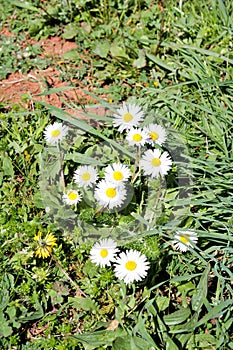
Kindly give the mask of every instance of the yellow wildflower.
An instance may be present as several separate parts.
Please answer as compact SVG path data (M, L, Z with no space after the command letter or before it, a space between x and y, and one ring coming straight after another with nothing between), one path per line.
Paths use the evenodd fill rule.
M37 247L35 251L35 255L40 258L46 258L51 255L52 251L52 249L56 244L56 238L53 234L47 233L45 237L45 238L42 239L42 234L40 230L36 236L34 236L34 240L37 241Z

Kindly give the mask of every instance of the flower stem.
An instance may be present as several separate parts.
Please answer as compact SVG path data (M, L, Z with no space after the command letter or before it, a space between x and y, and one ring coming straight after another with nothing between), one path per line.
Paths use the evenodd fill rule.
M63 163L63 156L62 151L60 146L60 142L58 142L59 159L60 161L60 169L61 179L62 185L64 189L64 191L66 187L64 174Z
M136 174L136 171L139 161L140 158L141 148L139 144L136 154L136 158L135 160L133 172L131 182L133 184L137 178L140 173L140 168L139 170Z
M58 261L54 256L55 255L51 255L54 261L58 267L62 272L65 276L78 291L79 294L85 297L87 297L85 293L81 290L76 282L72 280L70 276L67 273Z
M98 215L102 213L105 207L103 206L95 212L94 217L94 218Z

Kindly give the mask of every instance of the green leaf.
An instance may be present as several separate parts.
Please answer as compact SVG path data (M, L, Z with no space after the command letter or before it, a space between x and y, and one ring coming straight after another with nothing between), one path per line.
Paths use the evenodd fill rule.
M133 61L133 67L140 69L141 68L145 67L147 63L146 60L145 55L143 51L142 50L139 54L139 57Z
M165 315L163 319L164 319L165 324L169 326L172 326L180 324L184 322L188 319L191 314L190 309L188 308L183 308L169 315Z
M1 290L0 291L0 310L3 310L8 304L9 298L9 294L8 290L4 289L3 289Z
M103 42L98 42L94 48L93 51L95 54L103 58L106 58L108 55L110 49L110 45L108 41L106 40Z
M0 317L0 336L5 337L7 337L11 335L13 331L11 327L9 326L7 321L3 315L1 316Z
M152 347L147 341L142 338L141 338L134 336L132 338L131 336L130 343L130 350L134 349L135 350L140 350L151 349L155 349L155 347Z
M201 277L197 287L196 292L192 297L191 301L192 309L197 312L200 312L202 306L207 295L208 285L208 276L210 269L210 265L208 264L206 268Z
M18 7L38 13L43 13L43 11L38 7L36 7L32 5L27 1L21 2L22 1L12 0L11 3L11 5L14 5Z
M77 163L82 164L96 166L104 166L104 164L103 162L92 157L87 156L87 155L76 152L73 153L67 154L66 154L64 158L66 160L72 160Z
M14 175L14 170L11 160L8 156L5 156L3 159L2 166L2 170L3 168L4 174L5 176L9 176L13 177Z
M111 346L113 342L117 337L125 335L125 331L124 331L120 329L118 327L116 331L108 331L106 330L102 331L90 332L86 334L85 333L81 334L77 334L72 336L81 342L85 344L85 343L93 347L91 349L95 349L100 346Z
M171 72L175 72L175 68L168 64L163 61L154 55L147 52L146 55L148 58L159 66Z
M2 288L6 288L4 289L9 290L13 289L14 285L14 276L12 274L6 273L5 273L2 279L1 284Z
M73 23L69 23L69 24L65 26L64 30L64 34L63 32L62 36L64 39L68 39L69 40L74 38L78 35L77 24Z
M233 305L233 300L224 300L226 301L222 301L219 305L215 306L203 317L195 324L195 328L196 328L205 323L211 319L220 317L221 316L230 309L228 308Z
M68 297L68 302L71 302L75 308L77 308L79 310L81 309L87 311L97 311L98 308L94 301L90 298L89 297L85 298L81 298L77 297L73 298L74 297L70 297L69 299Z
M114 342L112 348L114 350L131 350L132 348L131 349L131 344L130 337L128 336L124 337L118 337Z
M130 59L126 52L125 48L120 47L118 44L114 43L113 43L110 48L111 55L114 57L119 58L123 58L129 60L130 60Z
M168 307L170 303L170 299L167 297L162 296L158 296L156 299L156 303L159 311L163 311L168 308Z
M80 59L80 56L78 52L76 51L78 50L73 49L71 50L66 52L62 55L62 59L67 60L71 60L76 61Z

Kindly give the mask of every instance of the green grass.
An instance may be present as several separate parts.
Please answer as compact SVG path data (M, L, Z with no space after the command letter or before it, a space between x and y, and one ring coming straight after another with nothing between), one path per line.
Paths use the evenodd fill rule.
M119 157L129 164L136 158L130 150L118 142L122 136L111 128L111 115L101 118L92 115L93 126L74 118L60 109L44 103L34 103L34 109L28 110L16 105L8 106L1 102L0 217L1 226L0 289L0 344L2 349L137 349L233 349L232 330L233 293L232 278L233 205L232 176L233 147L232 134L232 80L232 36L233 30L231 1L184 2L180 1L163 1L159 4L149 1L115 1L69 1L62 7L56 0L50 3L10 1L10 5L0 4L3 20L13 33L30 36L37 39L58 34L78 44L77 52L65 58L64 73L68 71L71 76L79 77L88 88L91 79L96 97L104 93L114 104L99 99L99 104L113 109L123 100L140 103L148 113L147 118L158 118L168 130L167 148L178 163L167 179L166 188L155 182L156 195L149 193L147 181L139 177L135 184L138 196L130 210L113 214L103 213L95 218L93 211L84 206L80 209L64 211L56 201L61 187L59 174L60 164L57 151L46 147L43 137L44 129L54 118L68 122L73 133L64 148L64 172L67 183L71 182L73 172L78 163L92 162L99 166ZM109 235L109 227L115 226L113 233L116 237L130 227L137 231L136 239L118 240L122 248L139 250L147 256L151 266L146 279L129 287L115 278L111 268L98 268L89 260L89 253L94 241L88 229L96 219L94 237ZM25 71L37 65L34 61L21 61L19 67L12 57L13 48L22 38L18 36L10 45L3 40L2 72L8 74L18 69ZM186 253L180 253L171 247L174 232L179 228L195 230L198 234L198 245ZM40 230L44 235L49 231L57 237L57 245L52 257L44 260L36 258L34 237ZM45 206L52 206L54 213L45 213ZM86 294L85 298L78 295L78 287ZM93 156L99 153L105 156L98 160ZM148 222L151 213L155 214L152 221ZM53 156L53 164L48 156Z

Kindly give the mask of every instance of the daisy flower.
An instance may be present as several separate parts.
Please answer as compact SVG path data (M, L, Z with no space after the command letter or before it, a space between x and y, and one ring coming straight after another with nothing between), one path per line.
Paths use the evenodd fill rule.
M131 173L127 166L123 164L119 163L114 163L112 164L107 166L105 170L105 180L113 183L122 185L123 182L127 181L131 174Z
M172 242L174 246L176 249L182 251L180 252L184 252L188 251L190 246L197 243L198 239L196 232L192 231L177 231L177 232L174 236L174 241Z
M98 178L98 175L96 170L94 167L85 165L86 166L81 166L75 171L74 176L74 180L80 187L84 187L85 188L89 186L93 186L93 184L95 184Z
M118 252L118 248L116 246L116 242L111 239L102 239L104 240L100 240L100 242L95 243L90 252L90 260L97 265L102 266L100 267L109 266L112 261L114 261L116 253Z
M142 159L140 161L140 165L146 175L151 175L152 179L153 178L157 177L160 173L161 176L166 175L171 168L172 162L172 161L169 155L166 151L161 154L160 150L154 149L156 150L148 150L142 155Z
M111 182L104 180L102 180L97 186L94 193L95 197L99 203L105 207L109 207L107 208L112 209L115 207L119 207L123 204L126 197L126 190L124 186L117 186Z
M52 249L56 244L56 239L54 235L49 233L46 234L45 238L42 239L42 232L41 234L40 230L36 236L34 236L34 240L37 241L37 247L35 251L35 255L40 258L46 258L51 255L52 251Z
M76 204L81 201L82 195L80 194L75 190L71 190L73 189L69 190L65 195L64 193L62 198L65 203L69 205Z
M148 132L140 128L134 129L136 128L131 128L126 137L127 141L128 141L129 145L135 145L139 146L139 145L143 146L148 140L149 136Z
M125 130L128 130L134 126L137 126L144 118L143 111L142 113L141 107L131 104L126 105L128 104L123 103L122 107L119 108L113 116L114 118L113 125L118 128L119 131L122 132Z
M148 133L149 134L149 138L147 142L151 144L155 143L161 146L166 140L166 132L164 128L157 124L149 124L145 129Z
M127 250L126 252L122 252L119 256L119 257L115 259L115 268L114 270L117 278L124 281L126 284L131 283L134 281L139 281L143 279L147 275L147 271L149 268L149 264L145 255L140 253L139 251L133 250Z
M68 132L68 127L64 125L62 125L62 123L55 122L54 124L51 124L46 127L44 133L45 141L51 144L55 144L59 142L60 141L62 141Z

